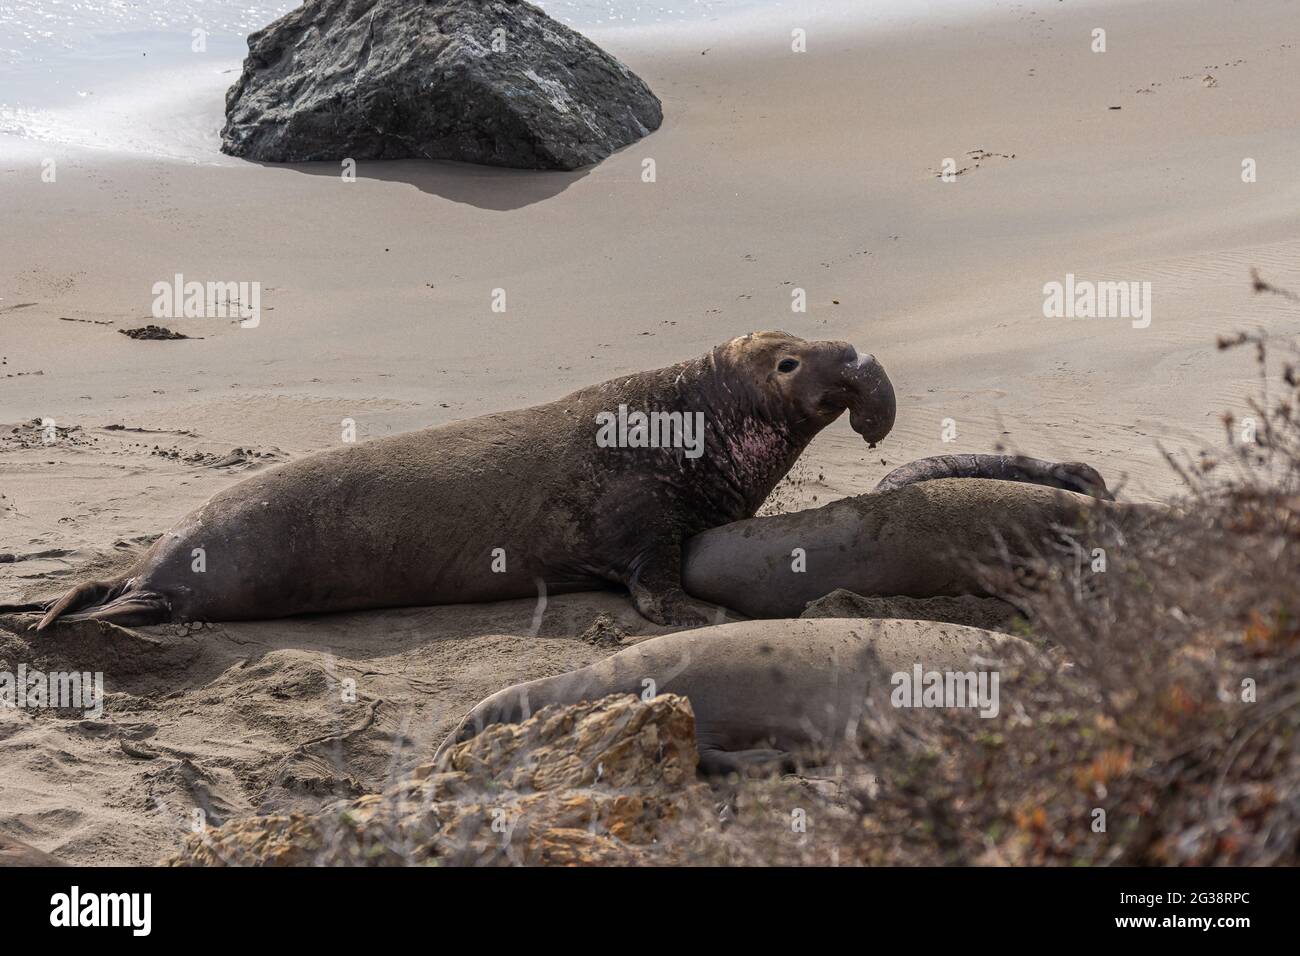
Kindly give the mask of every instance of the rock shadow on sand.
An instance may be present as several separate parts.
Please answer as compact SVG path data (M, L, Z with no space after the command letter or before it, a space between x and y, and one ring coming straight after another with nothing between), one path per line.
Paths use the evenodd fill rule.
M404 159L400 160L365 160L355 163L356 180L403 183L413 186L422 192L481 209L497 211L511 211L553 198L589 173L591 166L572 171L534 170L487 166L443 160ZM341 163L327 162L295 163L255 162L252 164L272 169L285 169L310 175L340 178L344 172Z

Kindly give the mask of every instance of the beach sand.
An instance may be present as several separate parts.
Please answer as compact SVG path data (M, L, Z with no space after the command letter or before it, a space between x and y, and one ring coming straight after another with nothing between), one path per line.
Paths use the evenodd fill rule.
M664 127L591 170L541 173L415 162L361 163L351 184L331 164L286 168L227 160L193 164L27 141L7 142L0 183L0 550L26 559L0 564L0 602L50 597L95 567L120 565L202 500L259 468L333 446L350 417L361 440L547 400L618 374L670 364L756 328L850 341L880 358L899 393L897 428L873 451L841 421L818 437L778 496L788 510L867 491L894 466L925 455L1006 449L1091 463L1130 500L1159 500L1179 487L1159 449L1192 451L1220 440L1222 411L1242 408L1258 381L1250 354L1215 351L1215 336L1258 327L1292 337L1300 326L1295 304L1251 292L1250 268L1278 286L1300 289L1299 44L1294 3L1258 0L1247 8L1211 2L1098 5L1021 3L903 30L821 23L808 29L807 53L791 53L789 27L740 33L714 23L671 31L591 31L664 100ZM0 628L0 659L105 673L109 707L98 721L30 711L0 715L0 831L74 863L152 863L174 847L201 807L208 822L371 792L427 755L473 702L509 683L579 667L610 651L578 639L599 612L610 612L635 636L662 633L614 593L552 599L534 637L532 601L214 626L189 635L171 626L105 636L78 626L38 637ZM179 273L188 279L260 282L262 317L256 329L213 318L164 321L193 340L136 342L118 331L151 324L152 285ZM1152 283L1152 320L1044 318L1043 285L1067 278ZM47 445L33 419L69 430ZM1107 30L1107 53L1090 51L1094 27ZM57 160L57 182L41 182L43 159ZM339 681L356 680L356 702L342 702ZM793 289L806 290L807 312L791 311ZM947 157L963 172L947 183L939 175ZM1242 182L1244 159L1256 161L1257 182ZM506 312L492 311L495 289L505 289Z

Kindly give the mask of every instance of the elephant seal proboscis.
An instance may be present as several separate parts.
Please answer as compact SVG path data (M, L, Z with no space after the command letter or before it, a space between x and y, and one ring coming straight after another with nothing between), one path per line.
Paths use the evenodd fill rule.
M694 711L701 772L712 776L766 764L790 766L790 754L809 746L829 748L853 735L870 707L889 709L901 684L894 675L912 675L919 663L923 674L966 675L982 670L987 688L1000 660L1014 654L1033 654L1028 644L1019 638L952 624L894 620L804 619L792 621L747 621L684 631L649 639L576 671L511 686L479 702L439 747L434 762L454 746L495 724L519 723L544 706L572 704L613 694L652 695L667 692L687 697Z
M323 452L258 475L219 493L164 534L133 567L113 579L81 583L52 605L37 624L42 630L57 619L98 619L122 625L283 617L302 613L499 600L622 584L642 614L660 624L705 624L707 615L688 600L681 586L681 543L703 530L752 516L816 434L848 410L852 428L874 445L890 431L896 414L893 388L876 358L841 342L810 342L782 332L761 332L733 339L688 362L609 380L545 405L509 411Z

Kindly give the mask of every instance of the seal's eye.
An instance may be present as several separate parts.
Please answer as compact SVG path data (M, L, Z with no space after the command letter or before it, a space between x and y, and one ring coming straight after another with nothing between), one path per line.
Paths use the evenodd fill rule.
M777 366L779 372L788 373L792 372L799 367L799 363L797 360L790 358L785 358Z

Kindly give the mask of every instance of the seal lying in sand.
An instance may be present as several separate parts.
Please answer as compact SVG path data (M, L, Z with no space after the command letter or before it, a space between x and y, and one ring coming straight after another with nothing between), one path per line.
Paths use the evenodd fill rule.
M63 862L55 857L18 840L0 833L0 867L43 867L66 866Z
M1086 527L1090 513L1099 508L1121 520L1161 513L1155 506L1116 503L1046 486L980 478L945 478L920 481L891 490L842 499L814 509L740 521L702 533L689 541L685 550L683 584L691 595L732 609L750 617L797 617L808 603L838 588L865 595L926 597L988 593L979 559L996 551L1000 541L1011 547L1025 540L1034 544L1059 537L1061 530Z
M811 745L831 746L855 733L869 705L888 713L892 675L921 664L924 671L965 672L995 668L997 658L1016 653L1033 653L1022 639L957 625L895 620L806 619L780 622L741 622L685 631L647 640L577 671L507 687L476 705L439 747L435 760L455 745L498 723L520 723L542 707L597 699L613 694L674 693L689 698L694 712L701 773L718 775L764 764L790 766L791 753Z
M876 359L840 342L811 342L780 332L762 332L734 339L693 360L588 387L550 404L496 414L321 453L242 482L216 495L160 538L132 568L114 579L82 583L52 605L37 625L42 630L57 619L97 619L130 626L172 621L222 621L369 608L488 601L623 584L642 614L660 624L705 624L705 613L689 601L681 586L681 543L703 530L752 516L814 436L848 409L852 428L874 445L891 430L895 413L894 389Z

